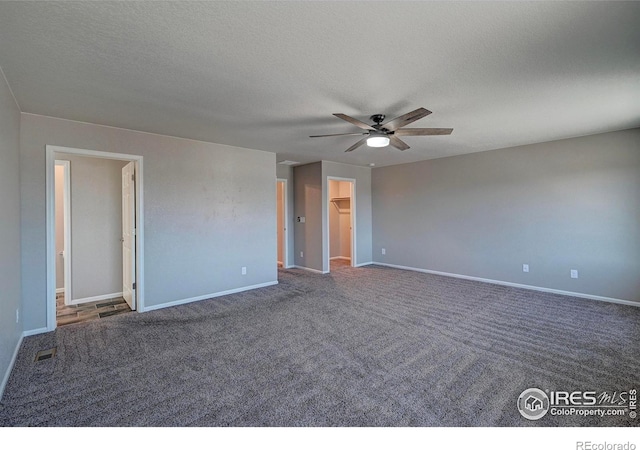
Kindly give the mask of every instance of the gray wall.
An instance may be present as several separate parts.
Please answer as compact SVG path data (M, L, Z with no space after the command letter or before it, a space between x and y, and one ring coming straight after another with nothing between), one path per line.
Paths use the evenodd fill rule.
M282 165L276 165L276 178L287 180L287 203L288 219L286 235L288 254L288 262L289 266L294 265L294 255L295 251L294 244L294 194L293 171L293 167Z
M323 270L323 220L324 210L322 206L323 193L322 164L318 162L294 167L293 173L294 183L294 219L300 216L306 218L306 223L295 222L294 228L295 252L294 265L321 271ZM299 256L301 252L305 253L303 257Z
M276 281L275 154L261 151L163 136L27 114L22 114L21 127L22 248L23 298L26 331L46 327L45 208L45 148L46 144L77 148L144 156L145 272L145 306L149 307L220 292ZM247 266L247 275L241 275L241 266Z
M372 212L371 189L371 171L370 167L364 167L338 163L322 161L322 197L321 201L322 207L322 252L323 270L328 272L329 268L328 235L328 218L327 214L328 190L327 177L351 178L356 180L355 210L356 224L356 265L370 263L372 259Z
M306 216L306 223L295 223L295 265L309 268L325 272L329 272L328 197L328 177L350 178L356 180L356 206L355 210L356 220L356 265L372 262L372 233L371 172L370 168L331 162L323 161L315 163L294 167L294 217L301 216ZM304 251L304 258L300 258L300 251Z
M122 290L122 246L120 241L122 234L122 180L121 169L128 161L103 159L56 153L56 160L70 160L71 224L71 249L72 301L110 294L121 294Z
M640 128L597 135L374 169L372 186L373 204L373 241L374 259L380 262L625 300L640 301ZM570 279L570 268L579 270L579 279ZM522 263L530 264L530 273L522 273ZM386 256L381 255L381 248L386 248Z
M5 81L4 76L0 69L0 232L0 242L2 242L2 251L0 251L0 397L8 377L11 360L22 333L22 323L16 323L16 310L21 307L20 264L21 257L20 250L20 199L19 156L20 112Z

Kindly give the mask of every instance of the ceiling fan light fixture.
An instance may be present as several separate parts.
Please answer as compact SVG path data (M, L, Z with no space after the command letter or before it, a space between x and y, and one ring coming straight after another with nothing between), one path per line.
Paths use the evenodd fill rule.
M367 145L370 147L384 147L388 146L390 141L389 137L377 135L378 136L373 136L368 138L367 141Z
M388 122L384 122L386 116L382 114L375 114L370 116L370 120L375 123L371 125L342 113L334 113L334 116L350 123L361 129L361 131L356 133L347 133L316 135L310 136L311 138L341 136L350 136L354 135L363 136L356 142L344 151L347 153L351 152L362 146L366 143L370 147L384 147L391 146L401 151L406 150L410 148L408 144L402 140L399 136L425 136L448 135L452 133L453 128L403 128L406 126L432 113L424 108L420 108L398 117Z

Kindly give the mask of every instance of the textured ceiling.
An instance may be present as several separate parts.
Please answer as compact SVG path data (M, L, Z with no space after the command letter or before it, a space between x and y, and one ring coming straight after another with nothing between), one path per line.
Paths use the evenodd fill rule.
M402 2L47 2L0 2L0 63L22 111L38 114L276 152L279 158L305 162L323 160L381 166L623 129L640 127L640 2ZM377 112L393 117L422 106L434 112L411 127L454 127L452 136L404 137L412 149L402 152L389 148L374 149L364 146L351 153L343 153L358 137L309 139L309 135L359 131L353 126L331 115L342 112L368 122L368 116Z

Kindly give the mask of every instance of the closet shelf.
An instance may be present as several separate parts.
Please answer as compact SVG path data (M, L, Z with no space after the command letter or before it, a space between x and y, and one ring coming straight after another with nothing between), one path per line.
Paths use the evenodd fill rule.
M335 197L330 199L331 202L335 205L338 210L339 213L342 214L349 213L350 209L350 197Z

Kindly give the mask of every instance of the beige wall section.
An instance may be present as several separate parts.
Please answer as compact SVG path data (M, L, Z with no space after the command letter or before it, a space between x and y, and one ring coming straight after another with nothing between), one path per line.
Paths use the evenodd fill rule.
M70 256L68 255L63 256L65 235L64 230L64 174L65 170L63 166L55 165L55 237L56 241L55 245L56 257L56 289L59 290L64 288L64 258Z
M46 328L45 163L45 146L50 145L144 156L145 272L145 307L152 307L221 292L274 282L277 278L276 255L275 154L261 151L163 136L22 113L21 128L22 248L22 280L26 330ZM241 275L241 266L247 267L247 275Z
M351 206L350 202L351 192L351 183L345 181L329 180L329 227L330 249L330 257L351 258ZM331 201L336 198L345 199L350 199L348 200Z
M340 256L351 258L351 201L350 199L348 204L344 205L339 217L340 252ZM351 196L352 183L342 181L338 183L338 190L339 188L338 196L342 198L347 198L351 199Z
M124 161L78 156L56 152L55 159L70 161L71 201L71 266L72 302L110 294L122 295L122 248L120 239L122 235L122 167L128 163Z
M640 301L640 129L629 130L388 167L373 170L373 224L375 260L393 264L624 300ZM578 269L579 279L570 279L570 269ZM530 264L530 273L522 273L522 263ZM381 248L386 248L386 256L381 255Z
M277 187L276 190L276 198L277 230L277 261L284 264L284 253L283 249L285 236L284 216L284 182L276 182Z
M356 179L355 190L355 211L352 206L352 212L355 216L356 226L356 239L355 266L372 262L372 214L371 191L371 171L370 167L364 167L338 163L322 161L322 187L323 185L321 204L323 205L322 212L322 236L323 244L322 248L323 270L328 272L329 266L328 233L328 218L327 214L328 188L327 177Z
M295 265L321 271L323 270L323 213L325 203L323 197L322 164L318 162L294 167L294 214L294 220L298 217L305 217L305 223L295 222L295 230L294 234L295 244Z
M21 310L21 288L20 284L21 274L20 238L21 234L20 215L20 161L19 156L20 113L0 68L0 212L0 239L2 246L0 253L0 396L7 380L12 359L23 330L23 313L18 324L16 322L16 310Z
M340 239L340 234L336 231L340 229L340 217L338 205L330 202L329 207L329 218L330 258L341 256ZM338 196L338 181L330 180L328 185L329 193L329 198L332 199Z

